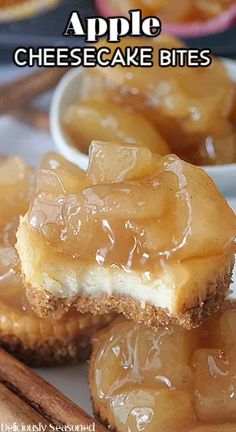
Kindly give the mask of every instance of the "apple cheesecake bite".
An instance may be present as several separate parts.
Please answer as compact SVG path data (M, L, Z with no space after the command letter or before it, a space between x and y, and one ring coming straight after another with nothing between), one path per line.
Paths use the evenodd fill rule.
M212 181L202 169L184 162L174 155L158 156L145 147L127 146L112 143L92 142L90 149L90 160L87 173L56 155L45 157L36 173L36 189L28 212L21 220L17 235L17 249L20 257L22 273L29 302L39 316L61 318L72 306L81 312L90 312L96 315L113 311L124 314L128 318L156 329L161 324L177 323L188 329L199 325L204 317L220 307L228 291L234 262L236 225L235 215Z
M118 318L105 329L101 331L94 337L92 357L90 361L89 382L95 412L99 419L113 431L120 432L138 431L157 432L235 432L236 428L236 315L236 303L229 304L199 328L188 331L178 326L165 326L155 331L137 323L128 321L123 318Z
M187 46L180 40L169 35L165 34L148 42L153 51L154 67L145 68L132 66L116 65L116 67L100 67L82 70L79 76L79 95L64 109L61 124L67 141L81 152L87 154L91 140L110 141L119 141L125 144L132 144L148 147L152 152L164 155L174 153L184 160L199 166L229 164L236 162L236 124L235 120L236 88L230 77L226 67L222 61L213 57L211 66L200 68L174 65L176 67L160 67L157 59L161 59L161 51L166 49L172 53L176 50L187 51ZM125 52L132 47L133 51L146 45L146 39L133 37L123 37L119 43L119 49ZM111 59L117 50L116 44L107 42L103 39L97 45L98 49L105 46L110 53L106 58Z
M89 314L80 314L70 311L60 321L47 320L40 318L34 314L30 307L25 294L25 286L19 275L20 271L19 259L15 248L16 236L16 231L19 221L19 215L23 215L28 210L30 199L33 195L34 187L34 171L18 157L0 158L0 198L1 202L0 223L0 345L19 358L32 366L52 366L60 364L71 363L87 358L90 348L90 336L97 329L109 322L111 316L101 317L95 317Z

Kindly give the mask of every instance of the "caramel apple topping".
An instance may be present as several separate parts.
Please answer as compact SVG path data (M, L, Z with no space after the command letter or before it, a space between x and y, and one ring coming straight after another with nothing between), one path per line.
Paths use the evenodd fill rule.
M73 309L64 315L63 319L56 322L52 320L43 320L36 316L31 309L26 297L24 281L20 278L20 261L14 246L16 242L16 233L19 223L19 217L24 215L28 209L30 200L33 194L34 186L34 175L30 167L23 162L19 157L9 157L0 159L0 198L1 202L0 225L0 333L4 336L13 334L25 340L44 340L51 337L72 337L81 333L93 326L99 326L100 321L102 325L103 318L92 319L89 315L81 315L77 313ZM60 158L58 155L56 163L59 164ZM50 162L53 166L53 161L51 158ZM67 162L63 160L65 167ZM108 317L104 322L108 322Z
M125 144L137 146L145 146L153 152L163 155L173 152L186 161L199 165L209 165L228 164L236 161L236 131L233 116L235 101L235 85L231 80L223 63L214 58L210 67L202 68L186 67L158 67L159 49L186 48L182 42L172 36L162 35L155 40L149 40L147 44L153 48L154 65L145 69L138 67L125 67L117 65L116 67L98 67L94 70L83 72L80 77L80 98L70 105L65 111L63 118L64 129L72 144L78 147L82 152L87 153L91 140L119 141ZM127 47L139 47L147 45L143 38L123 38L119 44L119 48L124 52ZM112 53L106 56L110 59L114 54L117 45L102 40L97 47L106 46Z
M30 309L27 305L27 301L24 295L24 290L17 271L19 264L17 253L14 247L16 240L16 232L19 222L19 216L25 214L28 208L33 189L34 177L32 169L17 156L5 158L0 159L0 198L1 202L0 225L0 302L14 310L30 313Z
M235 305L230 305L226 310L211 318L209 322L198 329L187 331L178 327L162 328L156 332L132 322L119 318L108 328L98 334L94 341L94 349L90 366L90 384L95 410L100 416L104 422L108 422L113 430L120 432L136 431L155 432L217 432L235 431L236 427L236 314Z
M89 167L86 173L58 156L51 154L46 157L37 173L37 189L27 219L32 230L41 236L54 251L62 256L69 257L82 263L97 264L102 267L115 267L128 271L141 270L146 278L159 273L169 264L191 259L222 255L232 248L236 227L236 220L233 212L205 172L182 161L176 156L172 155L161 157L151 153L147 148L132 146L125 146L109 143L94 142L91 146Z

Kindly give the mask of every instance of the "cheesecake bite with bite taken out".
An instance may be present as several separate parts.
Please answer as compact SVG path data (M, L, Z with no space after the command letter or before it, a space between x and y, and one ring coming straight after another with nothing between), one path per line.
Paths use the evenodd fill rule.
M24 215L28 209L30 200L33 195L34 187L34 171L18 157L0 158L0 199L1 203L0 222L0 345L19 358L32 366L52 366L60 364L71 363L88 358L90 347L90 337L94 331L100 328L110 321L111 317L95 317L89 314L79 314L72 311L67 314L60 321L47 320L40 318L34 314L30 307L25 294L25 286L19 275L20 269L19 259L15 248L16 232L20 215Z
M99 314L114 310L138 322L143 322L156 329L160 324L178 323L187 328L198 326L204 317L220 306L228 290L234 261L236 224L235 215L208 175L201 169L184 162L174 155L158 156L145 147L127 146L110 143L93 142L90 148L90 161L87 173L58 157L55 163L45 158L36 174L37 187L28 212L21 220L17 236L17 249L20 257L22 273L27 289L27 296L34 310L42 317L49 316L59 318L73 305L78 311Z
M228 304L225 311L219 312L201 327L188 331L178 326L161 327L158 332L133 322L127 321L123 318L118 318L110 325L95 336L89 371L89 382L95 414L113 431L120 432L140 431L151 432L234 432L236 428L236 382L235 378L236 370L236 304Z

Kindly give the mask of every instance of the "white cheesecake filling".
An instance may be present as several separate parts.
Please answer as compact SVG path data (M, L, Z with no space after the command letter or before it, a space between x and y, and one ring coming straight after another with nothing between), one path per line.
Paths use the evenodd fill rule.
M32 230L27 221L27 217L23 217L17 235L17 242L16 247L20 256L22 272L25 278L25 282L37 290L45 290L58 298L70 298L82 295L97 297L106 296L123 297L129 297L139 302L143 308L147 304L164 309L167 314L176 315L185 308L190 308L201 304L209 294L210 285L213 295L217 282L224 282L225 273L230 273L234 259L232 252L227 255L205 258L198 258L163 266L161 274L156 277L137 271L126 271L115 266L103 267L96 264L87 264L71 257L64 256L46 243L42 237Z
M57 297L62 298L70 298L80 294L84 294L90 296L118 296L122 297L127 296L131 297L140 302L144 308L147 302L157 307L166 308L171 314L172 306L172 296L174 285L171 275L171 271L166 271L162 278L152 279L144 273L135 271L127 271L113 267L102 267L98 265L88 265L83 262L57 254L46 244L42 238L31 230L27 222L27 218L25 216L21 221L20 227L17 234L17 242L16 246L20 257L22 272L24 275L26 283L30 284L35 288L41 290L45 290ZM37 245L37 251L34 250Z

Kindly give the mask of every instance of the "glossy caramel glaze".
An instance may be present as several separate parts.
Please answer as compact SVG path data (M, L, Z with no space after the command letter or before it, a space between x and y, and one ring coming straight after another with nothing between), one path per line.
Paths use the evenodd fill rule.
M236 162L236 131L234 118L235 92L235 85L231 82L225 67L221 61L214 59L211 66L206 68L174 67L162 68L158 66L159 48L185 48L184 44L173 37L164 35L148 42L153 49L154 66L150 68L126 67L98 67L81 75L81 86L80 99L68 107L63 118L64 128L72 142L84 153L88 152L90 140L119 141L129 145L146 146L153 152L163 155L173 152L186 161L199 165L211 165L226 164ZM118 47L124 52L127 46L136 47L146 46L146 41L141 38L123 38ZM111 50L110 58L117 47L102 40L97 47L106 46Z
M20 277L20 264L18 255L14 246L16 241L16 232L19 222L19 217L25 214L29 206L30 197L32 197L35 183L35 178L31 168L27 165L18 157L0 158L0 198L1 202L0 223L0 343L4 338L11 337L18 337L21 342L26 344L25 349L33 347L37 350L37 343L61 340L67 340L71 345L71 340L81 335L87 335L88 341L93 328L97 328L108 322L110 318L99 318L95 319L88 314L82 315L77 313L73 310L69 311L60 321L46 320L41 319L34 314L30 307L25 294L25 287L23 282ZM49 348L45 349L50 357ZM44 359L46 364L48 359Z
M0 161L0 198L1 202L0 223L0 302L5 306L20 313L34 315L31 311L24 293L24 288L19 276L19 260L14 246L16 241L16 232L19 222L19 216L25 214L29 206L30 198L32 196L34 184L34 175L32 169L17 156L6 158L2 157Z
M27 303L22 284L17 274L17 269L19 265L19 260L14 246L16 241L16 232L19 222L19 216L25 214L29 206L30 198L32 196L34 184L34 175L32 169L21 159L17 156L5 158L0 159L0 198L1 202L0 225L0 299L2 303L19 312L26 312L31 313Z
M225 311L220 313L198 329L187 331L178 327L162 328L156 332L132 322L119 318L111 325L94 338L94 347L90 367L90 387L96 413L117 432L143 431L148 432L192 432L196 431L218 432L236 431L236 312L235 305L230 305Z
M225 255L232 248L236 229L236 219L234 214L204 171L188 164L173 155L162 157L152 154L147 148L95 142L91 145L89 169L86 173L54 154L49 154L43 161L37 173L37 189L27 217L31 229L40 235L55 252L87 264L120 268L128 272L132 270L142 271L144 279L153 277L168 269L168 265L191 259Z

